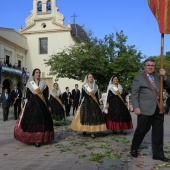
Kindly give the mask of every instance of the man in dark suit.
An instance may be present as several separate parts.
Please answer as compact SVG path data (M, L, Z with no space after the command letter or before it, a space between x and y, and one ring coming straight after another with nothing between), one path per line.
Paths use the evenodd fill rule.
M132 157L136 157L138 156L138 152L137 151L145 136L152 126L152 149L153 159L156 160L160 160L165 162L169 162L170 160L164 156L163 143L163 136L164 132L163 131L164 115L159 113L159 107L158 109L157 99L159 99L160 90L159 89L160 87L159 82L160 76L161 74L164 78L164 82L169 88L170 86L170 79L168 79L165 75L165 70L163 69L160 70L159 73L155 73L155 68L156 64L154 60L155 59L149 58L144 61L144 69L145 69L144 73L138 75L134 77L132 85L131 101L134 109L134 113L138 116L137 119L137 125L132 142L131 148L131 152ZM154 96L153 90L154 91L156 92L157 96Z
M14 117L16 121L21 111L21 107L22 93L20 89L18 89L18 87L15 83L14 88L11 93L11 99L14 106Z
M77 110L79 102L80 96L80 90L78 88L78 84L75 84L75 89L72 90L72 94L73 104L73 117L74 115L75 108Z
M8 120L9 110L10 106L12 105L11 102L11 98L9 94L8 95L8 90L6 87L4 90L4 94L3 92L0 99L1 104L2 102L3 114L3 121L7 121Z
M63 93L62 97L62 101L65 106L65 110L67 118L69 116L70 116L69 112L70 114L70 110L72 102L72 96L70 92L69 91L69 87L66 87L66 91Z

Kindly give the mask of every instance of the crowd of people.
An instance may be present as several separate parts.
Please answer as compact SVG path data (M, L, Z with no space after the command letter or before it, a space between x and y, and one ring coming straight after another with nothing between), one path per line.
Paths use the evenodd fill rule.
M21 65L15 65L17 64L12 65L9 61L3 61L5 62L0 61L0 66L5 66L11 68L22 70L26 70L26 68L22 67L21 69Z
M37 68L33 70L32 76L32 80L29 80L26 86L27 86L25 103L21 112L19 107L17 112L17 106L14 106L14 113L15 119L17 119L14 131L14 135L15 139L25 143L34 143L37 148L43 143L52 141L54 138L53 119L57 121L64 120L70 115L74 116L70 128L76 131L79 131L86 135L86 133L90 133L92 138L96 137L96 132L100 132L105 131L109 128L115 134L117 130L120 130L122 134L126 135L125 130L133 128L132 123L132 119L129 111L124 100L121 96L122 90L122 86L118 82L118 76L113 76L108 86L106 98L106 104L101 98L99 94L99 89L92 74L86 75L82 88L79 91L78 84L75 84L75 88L70 92L67 86L65 92L62 93L57 82L53 84L53 88L48 95L49 88L45 83L40 77L41 71ZM17 86L14 86L14 89L9 96L13 98L13 103L17 102L21 105L20 101L21 91L17 89ZM117 104L117 108L115 111L115 101ZM73 108L71 111L71 105ZM108 110L108 113L105 111Z
M40 77L41 72L39 68L34 69L32 74L33 79L28 82L26 87L27 87L26 97L24 106L20 113L20 108L16 112L17 106L14 107L15 118L17 118L16 124L14 130L14 138L24 143L34 143L37 148L44 143L53 141L54 139L53 119L58 120L62 120L71 115L70 114L71 104L73 107L72 111L73 118L70 127L72 130L80 132L85 135L89 132L92 138L96 138L96 132L102 132L110 129L115 135L119 130L123 135L127 135L126 131L133 128L132 118L130 112L132 109L137 116L137 126L132 141L130 153L132 157L138 157L138 150L146 134L152 126L152 145L153 159L169 162L170 160L164 156L163 143L163 130L164 114L160 114L159 95L160 86L159 82L160 76L163 76L163 83L170 89L170 79L167 78L165 70L161 69L158 74L155 71L155 61L151 58L147 58L144 63L144 72L135 76L133 80L131 93L128 94L128 100L131 99L128 104L122 96L123 89L119 82L119 75L113 75L108 84L107 90L101 97L99 94L99 88L95 81L94 76L90 73L85 76L84 83L80 91L77 83L74 89L69 93L69 87L66 87L66 91L62 93L57 83L54 84L49 96L48 91L48 87ZM15 86L11 96L6 97L7 90L5 88L4 93L1 97L1 100L4 111L4 120L7 120L6 114L9 110L5 110L6 106L3 102L6 99L12 97L14 105L19 99L21 92L16 93L17 86ZM8 102L10 106L10 102Z

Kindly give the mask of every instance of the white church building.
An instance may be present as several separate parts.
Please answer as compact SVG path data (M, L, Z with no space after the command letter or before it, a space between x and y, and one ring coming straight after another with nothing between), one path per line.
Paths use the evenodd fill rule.
M55 82L56 76L50 76L49 73L50 67L45 66L44 59L48 59L50 56L59 52L70 45L75 43L73 36L78 36L74 34L73 27L78 26L77 24L68 24L66 27L64 24L64 15L60 13L56 5L56 0L33 0L33 9L30 15L26 19L26 28L20 28L17 33L14 29L6 28L0 28L0 60L2 64L2 71L1 84L0 91L3 87L7 86L11 89L15 83L19 84L21 89L23 89L22 83L22 79L17 79L17 76L13 76L15 72L20 78L22 74L22 68L25 68L27 72L27 79L31 78L32 71L34 68L38 68L41 70L42 76L41 76L46 82L50 89L51 89L54 82ZM80 87L82 84L82 82L76 80L65 78L59 78L58 83L62 92L64 92L67 86L72 90L75 84L79 84ZM16 66L13 68L14 64Z

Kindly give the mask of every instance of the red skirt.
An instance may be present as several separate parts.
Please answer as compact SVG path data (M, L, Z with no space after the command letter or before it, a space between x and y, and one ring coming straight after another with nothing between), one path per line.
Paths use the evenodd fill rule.
M50 142L54 140L54 130L50 131L42 132L24 132L20 125L19 126L20 117L20 115L16 123L14 130L14 138L19 141L25 143L45 143Z
M133 128L133 126L132 121L128 122L116 122L109 119L107 114L105 114L105 118L107 129L112 130L128 130Z

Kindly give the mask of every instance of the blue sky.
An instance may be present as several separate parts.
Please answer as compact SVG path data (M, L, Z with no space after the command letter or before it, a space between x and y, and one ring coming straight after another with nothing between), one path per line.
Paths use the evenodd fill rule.
M84 25L85 29L93 31L94 35L99 38L103 39L105 35L111 34L117 31L123 30L125 35L129 37L127 43L129 45L135 45L137 50L142 52L142 54L147 56L154 55L160 55L160 50L161 34L160 34L157 22L148 5L148 0L86 0L57 0L57 6L59 10L65 17L65 24L66 26L70 20L71 24L74 21L72 16L74 12L77 16L76 19L76 23L80 25ZM5 0L1 2L0 19L0 27L13 28L17 31L20 26L25 27L25 19L29 16L31 11L33 7L33 0ZM165 45L164 52L170 51L170 36L166 34L165 37Z

